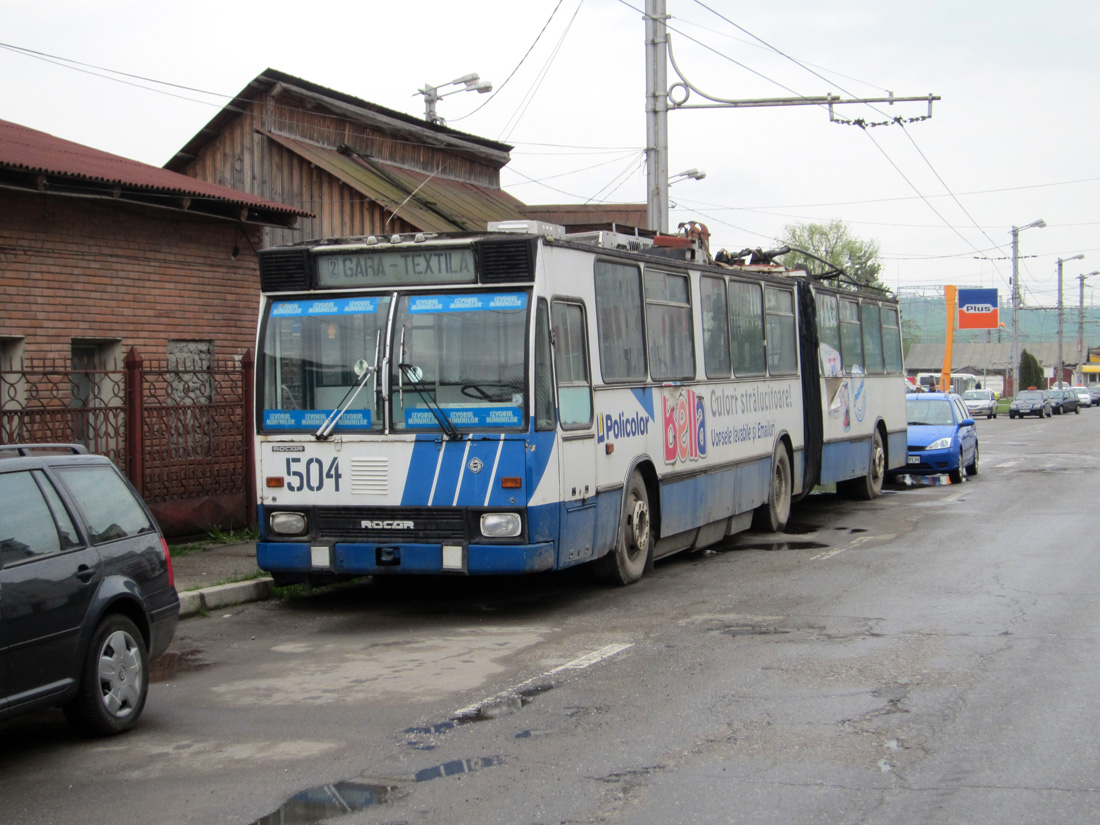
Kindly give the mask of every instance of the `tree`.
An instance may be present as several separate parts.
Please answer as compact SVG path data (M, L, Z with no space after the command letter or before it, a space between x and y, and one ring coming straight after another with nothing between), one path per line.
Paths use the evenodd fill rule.
M783 244L809 252L846 273L837 283L852 288L857 285L886 289L878 277L883 265L878 260L879 247L877 241L856 238L843 221L834 219L827 224L810 223L786 225L779 240ZM812 274L821 274L827 267L820 261L792 250L783 260L784 265L792 269L803 269Z
M1033 354L1024 349L1021 354L1020 367L1019 365L1020 388L1016 388L1016 392L1021 388L1038 387L1042 387L1044 383L1044 376L1042 368Z

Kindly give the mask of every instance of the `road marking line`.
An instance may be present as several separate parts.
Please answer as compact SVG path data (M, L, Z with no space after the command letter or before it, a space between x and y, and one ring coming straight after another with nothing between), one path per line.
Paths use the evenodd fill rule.
M811 561L821 560L825 560L845 551L847 548L838 548L832 550L826 551L818 554L811 557Z
M568 670L584 670L632 647L634 643L613 643L584 655L573 660L504 690L492 696L467 706L454 712L452 718L474 715L484 706L509 695L514 695L533 683L558 673Z

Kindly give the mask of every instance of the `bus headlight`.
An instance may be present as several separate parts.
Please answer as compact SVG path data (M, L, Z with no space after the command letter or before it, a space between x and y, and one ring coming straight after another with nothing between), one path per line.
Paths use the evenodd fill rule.
M306 518L304 514L295 512L277 512L270 515L269 524L272 532L281 535L302 535L306 530Z
M489 538L508 538L520 536L522 529L522 523L519 513L486 513L481 515L480 524L482 535Z

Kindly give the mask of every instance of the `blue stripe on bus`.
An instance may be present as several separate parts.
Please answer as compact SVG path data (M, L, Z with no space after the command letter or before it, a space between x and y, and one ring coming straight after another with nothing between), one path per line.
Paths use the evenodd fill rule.
M420 437L414 443L409 469L401 500L402 506L478 506L505 507L510 505L523 506L528 502L544 476L553 448L555 433L541 432L525 438L474 438L461 441L442 441L437 437ZM523 487L519 490L501 488L500 479L504 476L521 478ZM483 467L475 475L468 466L476 458ZM455 492L460 483L461 489L456 503Z
M655 413L653 388L637 388L631 389L634 395L642 409L646 412L651 421L656 421Z

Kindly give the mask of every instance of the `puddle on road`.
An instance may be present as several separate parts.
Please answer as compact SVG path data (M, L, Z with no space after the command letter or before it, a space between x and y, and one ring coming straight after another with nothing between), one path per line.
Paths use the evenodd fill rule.
M738 545L736 549L741 550L755 550L772 551L795 550L811 550L824 549L830 546L819 542L805 541L793 541L791 542L773 542L742 545Z
M199 671L211 666L209 662L202 661L203 651L195 649L179 652L170 650L164 653L150 664L149 671L149 683L162 682L167 682L183 673Z
M289 799L277 810L255 821L250 825L314 825L335 816L357 812L372 806L387 804L401 797L407 784L419 783L450 776L474 772L503 764L503 759L498 756L454 760L419 771L407 782L379 783L360 778L318 786L299 792Z
M411 737L407 742L411 747L422 750L431 750L436 747L433 738L463 725L500 718L521 709L531 703L536 697L553 689L553 684L531 686L520 691L510 692L492 698L480 704L473 710L441 723L406 728L404 732Z
M802 535L814 533L821 529L818 525L802 523L788 523L784 529L784 533L792 535Z

